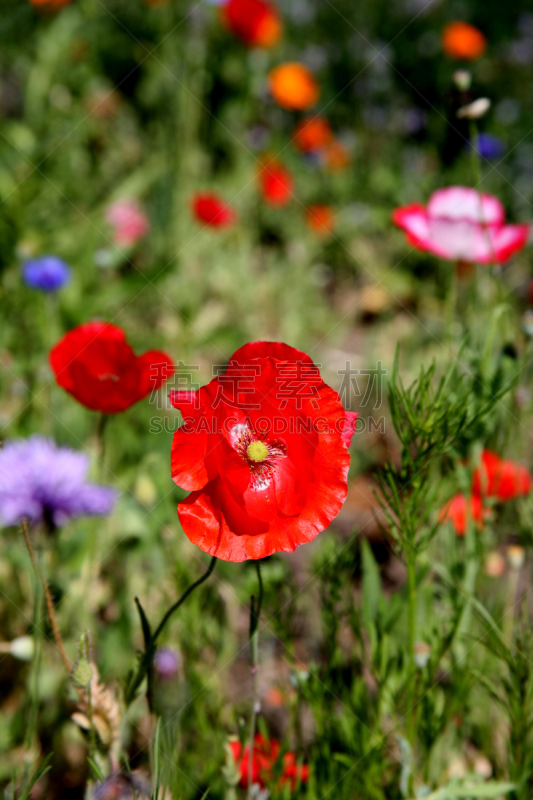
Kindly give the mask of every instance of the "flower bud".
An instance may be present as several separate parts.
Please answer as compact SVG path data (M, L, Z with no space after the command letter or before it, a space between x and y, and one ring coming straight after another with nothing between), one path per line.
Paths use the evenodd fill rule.
M478 98L478 99L458 109L457 114L457 118L465 118L471 120L475 120L485 116L491 105L491 101L487 98Z
M70 677L75 687L79 689L85 689L89 687L94 675L92 666L85 658L81 658L76 661L73 667Z
M485 574L491 577L498 577L505 572L505 559L499 552L493 551L487 555L484 567Z
M175 679L179 674L181 670L182 662L181 656L173 650L169 648L159 648L154 657L154 670L156 678L162 681L170 681Z
M453 75L453 80L457 88L462 91L467 91L470 89L472 81L472 76L469 70L456 70Z
M427 643L423 642L414 642L414 659L416 666L422 669L426 667L430 657L431 649Z
M33 638L29 636L16 637L11 643L10 648L11 655L15 658L22 661L31 661L33 657L35 648Z
M521 569L524 563L525 557L525 551L523 547L519 545L509 545L506 550L508 565L509 563L510 568L517 571Z

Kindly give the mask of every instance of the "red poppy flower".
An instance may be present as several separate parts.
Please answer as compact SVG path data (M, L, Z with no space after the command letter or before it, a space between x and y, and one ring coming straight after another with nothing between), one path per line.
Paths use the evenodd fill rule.
M279 758L281 750L280 742L274 739L267 741L258 733L254 739L254 744L252 756L252 784L257 784L262 788L266 788L267 783L271 781L275 772L276 763ZM282 771L279 782L281 786L289 783L291 789L295 789L298 782L305 783L309 777L309 767L305 765L298 765L295 753L290 751L284 754L282 762ZM229 741L233 758L238 767L240 774L239 784L241 788L248 788L249 780L249 744L242 748L240 741Z
M276 7L265 0L228 0L222 9L223 19L230 31L250 47L262 47L269 48L276 44L280 38L282 30L280 15Z
M58 384L87 408L107 414L112 414L123 411L162 385L174 372L173 362L168 355L161 351L151 350L137 357L127 342L123 330L111 324L103 322L93 322L84 324L68 332L50 352L49 359Z
M532 477L526 467L509 460L505 460L492 451L484 450L481 456L480 466L474 471L472 489L475 494L487 497L493 497L503 502L510 500L522 495L527 495L532 489Z
M477 28L467 23L460 21L455 21L446 26L442 33L442 44L445 54L452 59L476 60L482 56L486 48L486 38Z
M309 109L317 103L320 93L318 84L312 73L305 65L298 62L288 62L279 65L270 72L268 78L269 89L276 103L283 108L292 111L303 111Z
M331 143L333 138L331 128L328 121L324 118L317 116L313 116L302 120L297 126L293 135L293 140L298 149L306 153L322 149Z
M443 523L450 521L455 529L457 535L461 537L465 535L467 523L467 507L469 514L478 527L482 527L484 520L489 512L483 506L481 498L477 495L472 495L469 499L469 508L467 505L467 499L464 495L459 493L452 498L441 511L440 520Z
M260 179L261 191L264 199L267 204L280 207L285 205L292 199L294 183L293 179L289 171L279 163L275 161L271 161L260 169Z
M56 10L64 6L69 4L72 0L30 0L31 4L36 7L41 8L44 10Z
M193 198L192 207L194 215L198 221L212 227L219 228L227 227L236 221L236 214L229 204L214 193L197 193Z
M333 232L335 225L335 216L333 211L328 205L322 204L316 204L308 207L306 211L306 219L309 229L321 237L329 236Z
M324 383L317 368L306 354L283 343L255 342L244 346L232 356L225 374L216 378L196 392L172 392L170 401L183 412L184 424L175 434L172 449L172 477L177 484L192 493L177 507L180 520L187 537L206 552L228 561L259 559L280 551L292 552L300 545L314 539L336 516L346 498L349 461L348 449L357 415L345 411L336 392Z

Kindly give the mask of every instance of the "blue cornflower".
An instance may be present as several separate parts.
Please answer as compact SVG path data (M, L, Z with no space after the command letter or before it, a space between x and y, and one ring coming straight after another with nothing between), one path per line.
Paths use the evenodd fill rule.
M487 160L496 160L503 157L506 149L505 144L498 136L487 133L478 133L474 141L475 143L475 148L481 157Z
M87 516L105 516L111 512L116 500L116 493L114 488L88 483L86 479L90 461L86 455L57 445L51 440L35 435L28 439L13 440L5 443L0 450L0 521L6 526L19 524L23 516L34 522L44 521L54 526L61 526L72 518Z
M50 255L46 255L38 258L26 261L23 266L23 277L26 284L32 288L38 289L45 292L52 292L56 291L66 284L70 278L71 270L67 263L56 256Z

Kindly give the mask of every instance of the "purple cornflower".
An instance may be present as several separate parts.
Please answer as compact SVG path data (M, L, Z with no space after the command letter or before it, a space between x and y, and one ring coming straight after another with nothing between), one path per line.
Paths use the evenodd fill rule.
M180 655L170 648L159 648L154 657L154 671L157 679L164 681L172 680L177 677L181 669L181 659Z
M43 521L51 527L64 525L70 518L88 516L104 516L110 513L116 500L116 491L110 487L88 483L86 477L89 466L89 459L86 455L57 445L51 440L35 435L28 439L7 441L0 449L0 521L6 526L18 524L24 516L34 523Z
M26 284L32 288L38 289L44 292L52 292L56 291L66 284L70 278L70 267L62 260L56 256L50 255L46 255L38 258L26 261L23 265L23 277Z

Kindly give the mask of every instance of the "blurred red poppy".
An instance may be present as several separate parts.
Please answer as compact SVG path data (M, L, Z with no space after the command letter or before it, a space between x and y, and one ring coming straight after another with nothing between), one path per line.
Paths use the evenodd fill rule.
M293 140L297 148L306 153L322 149L331 143L333 136L329 122L324 118L317 116L312 117L307 117L298 124L293 134Z
M296 62L288 62L275 67L269 74L268 79L270 92L278 105L288 110L305 110L315 105L319 97L319 88L316 80L308 68L303 64Z
M271 47L279 41L282 31L281 19L277 8L271 3L264 0L228 0L222 8L223 19L230 31L247 45L251 47Z
M44 10L56 10L60 8L69 4L73 0L30 0L31 4L36 7L41 8Z
M81 325L67 333L51 350L49 358L57 383L83 405L90 409L107 414L122 412L160 386L174 373L174 365L169 356L162 351L152 350L137 357L127 342L123 330L111 324L103 322L92 322Z
M263 166L260 171L260 182L262 195L266 203L273 206L285 206L291 199L293 195L294 182L291 173L282 165L276 161L270 161Z
M320 236L328 236L333 232L335 225L335 218L333 210L329 206L322 204L317 204L308 207L306 211L306 217L308 228Z
M236 221L236 213L230 205L214 193L207 192L205 193L198 193L193 197L192 206L193 213L197 220L211 227L218 228L228 227Z
M480 466L474 472L472 489L474 493L484 497L492 497L504 502L527 494L531 491L533 480L531 475L525 466L516 463L510 460L505 460L492 451L484 450L481 456Z
M281 745L279 741L274 739L266 740L258 733L254 739L254 744L252 756L252 767L251 782L258 785L262 788L266 788L268 783L272 781L275 773L281 750ZM299 782L304 783L309 779L309 767L305 765L298 765L295 753L290 751L284 754L281 765L282 769L279 784L283 786L288 783L293 791ZM240 741L230 741L230 746L234 760L238 767L240 774L239 786L245 789L249 787L249 744L242 748Z
M325 166L332 171L336 171L341 170L348 166L350 162L350 154L346 146L338 140L334 140L324 151L323 155Z
M478 527L482 527L485 517L489 512L483 506L481 498L477 495L472 495L468 500L468 504L465 495L458 493L448 502L442 510L440 516L440 521L443 523L450 521L452 524L458 536L464 536L466 532L467 520L467 509L469 514Z
M348 450L357 415L344 410L337 393L323 382L318 369L306 354L283 343L255 342L244 346L233 355L225 373L195 392L174 392L169 396L173 405L181 410L185 422L174 436L171 460L173 481L192 494L177 507L184 534L204 551L229 562L263 558L279 551L293 552L300 545L313 540L335 518L347 495L347 475L350 459Z
M486 38L477 28L467 23L459 21L455 21L446 26L442 33L442 45L445 53L449 58L464 60L476 60L485 52L486 46Z

